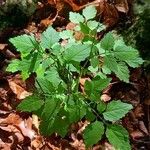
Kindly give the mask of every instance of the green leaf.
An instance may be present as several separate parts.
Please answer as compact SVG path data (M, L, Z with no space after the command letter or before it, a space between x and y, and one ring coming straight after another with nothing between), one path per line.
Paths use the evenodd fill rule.
M91 59L91 63L92 67L96 68L99 64L99 60L98 57L94 57Z
M24 57L28 55L28 53L29 55L31 51L36 48L37 44L37 43L33 35L31 36L25 34L23 35L12 38L9 39L10 42L16 47L17 51L19 51L21 53L21 57Z
M40 132L44 135L48 136L52 134L53 132L54 134L54 127L53 129L54 122L59 111L61 106L60 105L60 100L55 98L50 98L52 97L48 98L45 101L44 107L42 112L41 117L42 121L40 125Z
M31 95L33 96L29 96L22 101L17 107L17 109L22 111L29 112L35 111L41 108L43 104L44 103L38 95Z
M59 112L56 117L53 128L54 128L55 132L58 134L63 138L65 137L68 131L68 129L70 125L70 123L68 119L68 114L63 110L59 111ZM60 126L61 124L61 128Z
M13 59L6 69L6 71L14 73L15 72L20 70L19 64L20 66L20 60L16 59L14 61Z
M104 126L102 122L96 121L93 123L92 123L85 128L83 135L84 140L87 147L90 147L95 144L100 140L101 140L102 136L104 133Z
M114 72L117 70L118 63L116 62L115 58L112 58L114 57L107 55L109 56L105 56L104 59L104 66L105 66L110 70Z
M96 20L92 21L91 20L87 22L87 26L92 30L96 29L98 26L100 24L96 21L94 21Z
M100 114L104 112L106 109L106 105L107 107L106 103L105 103L101 101L97 104L97 110L98 110Z
M60 38L65 39L73 38L73 31L69 30L65 30L59 33L60 37Z
M46 79L44 78L36 78L36 82L35 85L38 90L38 92L43 93L43 92L48 94L48 92L51 96L52 95L54 94L56 90L52 83Z
M115 40L112 33L110 32L108 33L107 33L101 41L101 47L106 50L110 50L113 49L114 44Z
M79 24L80 22L84 22L84 20L83 16L78 13L72 12L70 12L69 15L69 19L72 23Z
M80 107L80 104L75 105L77 104L75 104L71 106L70 105L67 109L68 114L69 112L69 119L70 123L76 122L83 118L85 116L86 112L86 110L85 105L81 105Z
M132 48L125 45L123 46L117 46L114 50L114 56L118 59L123 61L135 59L137 56L138 58L138 51L137 50Z
M92 93L94 91L100 92L101 91L107 87L110 81L110 79L109 78L105 79L101 79L100 77L96 77L91 81L86 80L85 85L85 91L87 91L87 93Z
M85 116L88 121L94 121L96 117L95 116L92 111L91 108L88 108L86 114L86 116Z
M50 26L46 29L47 30L43 32L41 38L41 46L46 49L46 48L49 49L53 46L51 45L53 45L59 41L60 37L59 38L59 33Z
M144 62L144 60L142 58L138 57L133 60L127 60L126 62L129 66L135 68L140 66L138 65L142 65Z
M82 32L86 34L89 34L90 28L84 23L80 22L80 27Z
M119 125L109 125L108 127L107 125L106 135L109 141L115 148L115 149L120 150L131 150L131 146L130 145L128 131L127 133L126 129Z
M104 118L107 120L112 121L116 121L122 118L123 117L133 108L131 104L120 102L122 101L118 100L116 101L112 101L108 104L106 109L104 113L103 114Z
M84 9L83 9L82 13L86 20L93 19L95 17L96 17L97 10L96 9L93 5L91 5L89 6Z
M135 49L131 47L124 45L122 46L117 46L114 50L114 56L118 59L122 61L124 61L130 66L134 68L137 67L143 63L143 62L142 58L139 57L139 53L138 50Z
M96 101L98 101L100 98L100 92L107 87L110 81L110 80L109 78L105 79L102 79L98 76L97 76L91 81L86 80L85 85L85 91L88 96L90 96L90 99Z
M48 71L45 72L46 76L45 74L45 78L53 84L53 86L58 87L58 86L62 80L61 79L59 76L59 75L56 68L55 67L51 67Z
M74 45L70 47L67 49L66 50L64 54L64 58L67 62L74 61L80 62L81 61L85 60L85 58L86 58L90 55L91 47L90 45L76 44L78 45Z
M126 64L124 63L118 63L117 66L117 70L114 71L117 77L121 80L127 83L129 82L129 70Z

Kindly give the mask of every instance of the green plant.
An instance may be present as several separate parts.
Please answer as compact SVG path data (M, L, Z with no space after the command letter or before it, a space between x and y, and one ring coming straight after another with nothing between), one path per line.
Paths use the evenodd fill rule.
M36 83L35 81L36 90L33 95L26 98L19 104L17 108L22 111L32 112L38 115L41 120L40 127L40 132L44 135L50 135L55 132L56 132L63 137L67 134L69 128L72 123L77 122L84 118L91 122L84 131L83 136L87 147L89 147L101 140L102 136L105 134L111 144L113 144L115 148L123 150L129 150L130 148L128 133L121 125L115 123L133 108L131 104L124 103L119 100L114 100L107 104L102 102L100 98L103 90L108 86L111 81L111 79L107 77L108 74L115 73L118 78L123 81L129 82L129 73L128 66L133 67L137 67L144 62L140 57L137 50L129 46L125 45L122 38L116 36L111 32L107 33L100 42L96 37L96 33L104 30L104 25L92 19L96 16L96 10L92 5L83 10L82 14L70 12L70 21L76 24L73 30L66 30L59 32L48 26L47 30L42 33L40 40L36 40L33 35L22 35L10 39L11 42L21 54L21 60L12 60L6 70L12 72L20 71L24 80L28 78L32 72L36 73ZM79 90L80 78L86 75L92 79L84 83L85 95ZM61 40L67 40L66 44L62 46ZM77 41L76 33L82 35Z

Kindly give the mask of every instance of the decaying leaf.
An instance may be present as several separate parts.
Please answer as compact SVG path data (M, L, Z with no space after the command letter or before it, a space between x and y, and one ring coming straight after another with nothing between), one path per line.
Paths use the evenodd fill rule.
M128 13L129 9L128 3L127 0L115 0L115 7L116 7L118 11L125 13Z
M18 99L23 99L27 97L28 96L32 95L32 93L28 92L22 87L14 82L15 81L9 80L8 81L9 85L12 91L16 94Z

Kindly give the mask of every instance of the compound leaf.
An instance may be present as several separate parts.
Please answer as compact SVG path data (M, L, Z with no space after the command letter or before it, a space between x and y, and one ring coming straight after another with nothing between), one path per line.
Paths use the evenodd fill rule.
M17 109L23 111L28 112L32 112L37 110L40 109L44 102L42 101L40 97L36 95L31 95L33 96L29 96L22 101L18 106Z
M89 6L82 10L84 11L82 13L86 20L93 19L96 15L97 11L95 7L91 5Z
M107 120L112 121L116 121L120 119L126 115L124 114L126 114L133 108L131 104L124 103L119 100L115 101L113 101L108 104L106 109L104 113L103 114L104 118Z
M92 123L85 128L83 135L84 140L87 147L90 147L95 144L100 140L101 140L102 136L104 133L104 126L102 122L96 121Z
M129 141L129 136L127 131L126 130L126 129L119 125L108 125L106 131L106 135L109 141L115 148L115 149L120 150L131 150L131 147Z

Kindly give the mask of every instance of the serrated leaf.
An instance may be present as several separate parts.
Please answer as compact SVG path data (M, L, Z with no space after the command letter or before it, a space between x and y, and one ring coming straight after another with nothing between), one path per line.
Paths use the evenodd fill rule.
M69 19L72 23L79 24L80 22L84 22L84 20L83 16L78 13L72 12L70 12L69 15Z
M129 70L126 64L124 63L118 63L117 66L117 70L114 71L114 72L119 79L127 83L129 82Z
M101 47L106 50L110 50L114 48L113 47L115 43L114 44L115 40L112 33L110 32L106 34L101 41Z
M132 48L125 45L123 46L119 46L114 49L114 56L118 59L122 61L134 60L134 59L138 57L138 51L137 50Z
M109 125L108 127L107 125L106 134L106 135L110 143L114 146L116 150L131 150L131 146L130 145L128 131L127 133L126 129L119 125Z
M54 129L53 127L55 119L60 109L60 100L58 99L49 97L49 98L46 99L45 102L43 110L41 116L42 122L40 124L40 132L44 135L48 136L52 134L52 133L56 131Z
M91 20L87 22L87 26L92 30L96 29L98 27L99 23L96 21L91 21Z
M113 71L113 72L117 70L118 63L117 62L115 59L116 58L112 58L114 57L107 55L109 56L105 56L104 59L104 66L106 66L109 70Z
M129 66L135 68L140 66L138 65L142 65L144 62L144 60L142 58L138 57L133 60L127 60L126 62Z
M62 80L61 79L59 76L59 75L56 68L55 67L51 67L48 71L45 72L45 78L52 83L54 87L58 87L58 86Z
M69 106L67 109L68 114L69 112L69 117L68 115L70 123L76 122L83 118L84 117L86 113L86 109L84 105L80 106L78 103L78 106L74 104L73 106Z
M20 60L16 59L14 61L13 59L6 69L6 71L14 73L15 72L20 70L19 64L20 66Z
M106 29L106 26L100 23L99 24L97 31L98 32L100 32Z
M92 93L94 91L100 92L101 91L107 87L110 81L110 79L109 78L105 79L101 79L100 77L96 77L91 81L86 80L85 85L85 91L87 91L87 93Z
M17 107L17 109L23 111L28 112L32 112L37 110L41 108L44 102L42 101L40 97L36 95L31 95L33 96L30 96L24 99Z
M99 59L97 57L93 57L90 62L91 62L92 67L96 68L99 64Z
M119 100L115 101L113 101L108 104L106 109L104 113L103 114L103 115L106 120L112 121L116 121L122 118L123 117L133 108L131 104L126 103L122 102Z
M88 108L86 114L86 116L85 116L88 121L94 121L96 117L95 116L90 108Z
M68 114L63 110L59 112L56 117L53 128L54 128L55 132L61 136L63 139L65 137L68 131L68 129L70 125L68 118ZM60 126L61 124L61 128Z
M24 57L28 55L28 53L29 55L31 51L36 48L37 44L36 40L35 40L34 36L26 35L27 34L19 36L12 38L10 38L9 41L16 47L17 51L19 51L21 53L21 57Z
M134 68L137 67L143 63L143 62L142 58L139 57L139 53L138 50L137 50L133 48L122 44L122 46L120 45L119 47L119 45L115 47L114 52L114 56L118 59L125 62L130 66Z
M85 60L85 58L86 58L90 55L91 47L92 46L88 45L78 44L79 45L74 45L70 47L67 49L66 50L64 54L64 58L67 62L74 61L80 62L81 61Z
M105 111L106 107L106 103L105 103L101 101L97 104L97 109L99 113L101 113Z
M65 30L59 33L60 37L60 38L65 39L73 38L73 31L69 30Z
M49 26L46 30L46 31L43 32L41 38L41 46L46 49L46 48L49 49L53 46L51 45L53 45L59 41L60 37L59 38L59 33L55 30L51 27L53 26Z
M42 78L36 78L36 82L35 85L38 90L38 92L42 93L45 92L43 93L48 93L53 95L56 89L55 88L52 83L47 80L48 79Z
M85 128L83 135L84 140L87 147L90 147L95 144L100 140L101 140L102 136L104 133L104 126L102 122L96 121L93 123L92 123Z
M83 9L82 13L86 20L93 19L95 17L96 17L97 10L96 9L93 5L91 5L89 6L84 9Z

